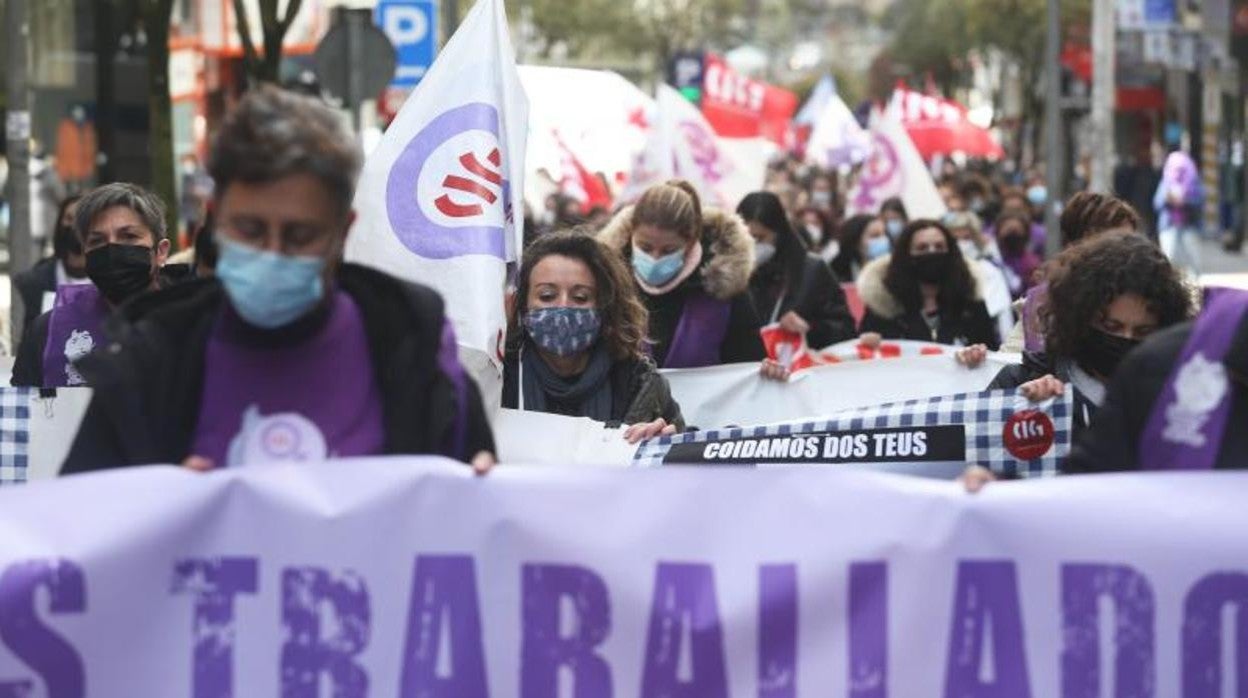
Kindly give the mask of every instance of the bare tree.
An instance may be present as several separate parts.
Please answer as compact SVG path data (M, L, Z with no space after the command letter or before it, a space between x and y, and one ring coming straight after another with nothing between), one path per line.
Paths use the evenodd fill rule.
M178 226L178 215L173 148L172 108L169 80L169 30L174 0L140 0L141 17L147 42L148 76L149 144L152 189L166 204L167 227L176 243Z
M237 27L244 54L244 63L247 73L255 82L278 82L284 39L302 5L302 0L288 0L284 14L279 12L279 0L258 0L263 46L263 55L259 54L253 39L244 0L233 0L233 6L237 21Z

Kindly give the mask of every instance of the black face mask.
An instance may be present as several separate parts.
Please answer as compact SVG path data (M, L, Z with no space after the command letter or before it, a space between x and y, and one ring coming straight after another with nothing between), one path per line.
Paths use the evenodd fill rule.
M999 235L998 241L1002 251L1006 256L1013 257L1018 257L1023 255L1026 250L1027 238L1025 234L1011 233Z
M1108 380L1113 374L1125 356L1133 349L1140 344L1140 340L1113 335L1094 328L1082 346L1079 355L1075 358L1080 367L1098 377Z
M911 264L916 278L921 282L933 284L939 283L947 276L953 260L948 252L922 254L911 258Z
M118 305L148 289L151 285L153 272L153 248L134 245L109 244L90 251L86 256L87 275L109 302Z

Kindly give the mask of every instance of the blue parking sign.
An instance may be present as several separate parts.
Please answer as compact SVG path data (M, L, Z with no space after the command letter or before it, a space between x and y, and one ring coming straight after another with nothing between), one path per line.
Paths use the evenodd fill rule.
M437 10L434 0L380 0L375 7L374 20L391 41L397 51L397 67L391 87L414 87L422 78L432 64L436 52L437 22Z

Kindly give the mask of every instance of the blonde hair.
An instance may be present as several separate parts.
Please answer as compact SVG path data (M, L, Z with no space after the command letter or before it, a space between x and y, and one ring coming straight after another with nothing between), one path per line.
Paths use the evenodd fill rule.
M634 228L638 226L647 225L674 232L687 241L699 240L701 236L702 220L701 204L696 190L689 181L676 179L649 188L642 194L634 207L631 221Z

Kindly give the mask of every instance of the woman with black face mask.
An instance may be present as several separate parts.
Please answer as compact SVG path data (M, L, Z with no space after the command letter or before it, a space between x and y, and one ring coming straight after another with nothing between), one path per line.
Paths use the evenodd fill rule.
M858 278L858 290L866 308L859 330L866 345L877 344L882 339L908 339L962 346L981 344L995 348L999 343L996 326L990 317L984 303L974 268L967 264L951 232L937 221L919 220L909 224L895 242L892 254L868 264Z
M1110 232L1091 238L1064 251L1048 269L1049 292L1038 316L1044 331L1045 352L1024 352L1022 363L1002 368L988 389L1017 389L1031 400L1042 401L1063 393L1067 383L1073 386L1075 406L1074 423L1077 430L1086 427L1104 399L1107 384L1125 355L1152 333L1188 319L1192 313L1193 297L1178 271L1155 244L1135 232ZM984 358L984 347L973 347L958 354L963 364L976 365Z

